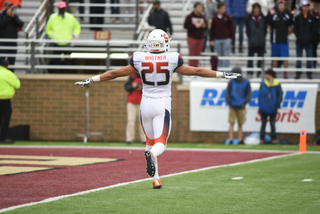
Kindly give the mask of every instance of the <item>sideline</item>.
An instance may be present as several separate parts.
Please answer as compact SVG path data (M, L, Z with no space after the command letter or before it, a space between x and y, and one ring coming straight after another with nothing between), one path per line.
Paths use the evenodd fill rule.
M45 203L56 201L65 198L91 193L99 191L113 188L141 182L153 179L151 178L145 178L147 179L142 179L130 182L126 182L113 185L94 189L84 191L71 194L54 197L48 198L44 200L36 202L26 203L28 204L23 204L6 208L0 210L0 213L8 211L11 211L16 209L30 206ZM288 154L286 154L275 156L264 158L257 159L248 161L232 163L233 164L227 164L216 166L200 168L200 169L191 170L178 173L176 173L160 176L163 177L168 177L185 174L202 171L211 169L224 167L241 165L249 163L253 163L261 161L265 161L269 160L301 154L302 153L296 152L291 152Z
M71 149L75 149L73 148L82 149L98 149L119 150L140 150L144 151L146 149L143 147L115 147L109 146L111 147L101 146L61 146L51 145L53 146L40 145L34 146L36 145L19 145L15 146L15 145L6 146L0 145L0 148L52 148ZM261 153L294 153L299 151L279 150L269 150L249 149L240 149L242 148L236 149L225 149L205 148L166 148L166 150L173 151L192 151L207 152L205 151L211 152L215 151L220 152L251 152L256 153L254 152ZM320 154L320 151L306 151L306 153L316 153Z

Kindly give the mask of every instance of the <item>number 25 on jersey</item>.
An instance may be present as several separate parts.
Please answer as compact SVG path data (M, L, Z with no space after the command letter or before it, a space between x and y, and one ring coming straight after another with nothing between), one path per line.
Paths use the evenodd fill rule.
M142 62L142 67L148 67L147 69L143 69L141 72L141 75L143 83L147 85L167 85L169 82L169 70L165 68L162 68L168 66L168 62L146 62ZM150 74L154 72L154 67L156 67L156 74L161 74L161 73L165 74L165 81L147 81L146 78L146 74ZM154 66L154 63L155 63L156 66Z

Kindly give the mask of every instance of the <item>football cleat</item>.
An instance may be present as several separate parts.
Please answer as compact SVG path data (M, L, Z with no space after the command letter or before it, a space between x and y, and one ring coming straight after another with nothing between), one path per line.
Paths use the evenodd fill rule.
M155 169L154 158L153 154L149 151L145 151L144 155L146 160L147 168L146 166L146 171L149 176L150 177L154 177L155 173Z
M153 189L162 189L163 188L161 184L161 180L160 179L156 179L152 182L153 186Z

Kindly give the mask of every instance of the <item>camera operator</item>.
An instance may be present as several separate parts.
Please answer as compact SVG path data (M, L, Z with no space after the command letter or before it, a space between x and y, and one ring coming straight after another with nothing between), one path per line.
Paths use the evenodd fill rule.
M18 37L18 33L19 29L23 27L23 23L15 13L15 8L11 2L7 0L4 4L4 9L0 14L0 39L17 39ZM18 46L16 42L0 42L0 54L16 54L17 50L16 49L12 50L7 50L2 46L14 47ZM15 63L15 57L11 56L12 57L8 57L9 65L14 65ZM0 60L5 58L5 56L0 56ZM14 69L9 69L14 73Z

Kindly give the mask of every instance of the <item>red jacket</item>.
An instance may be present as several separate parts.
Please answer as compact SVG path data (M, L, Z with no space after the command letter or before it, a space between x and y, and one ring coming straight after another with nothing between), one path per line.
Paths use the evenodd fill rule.
M210 32L210 41L214 40L215 39L226 39L228 38L233 39L234 35L234 27L232 19L229 15L225 14L224 14L221 20L216 14L213 18L212 21L212 26Z
M199 40L204 38L204 33L207 29L207 22L204 16L202 15L197 16L193 11L192 13L188 15L185 19L184 26L185 29L187 29L187 36L195 39L199 39ZM203 24L201 23L205 23L206 27L204 28L196 28L195 25L196 23Z
M142 81L140 75L137 73L133 73L135 74L130 75L127 81L124 86L125 90L129 92L127 100L127 102L136 104L140 104L142 96L142 91L138 90L132 86L134 82L138 83L138 84L142 85Z

